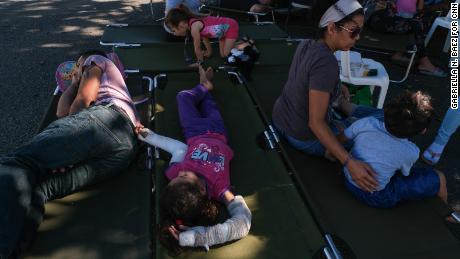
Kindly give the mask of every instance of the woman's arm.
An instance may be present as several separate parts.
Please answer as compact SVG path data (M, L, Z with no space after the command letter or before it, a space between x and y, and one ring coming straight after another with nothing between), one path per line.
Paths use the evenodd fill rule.
M370 166L358 160L353 159L338 141L336 137L327 124L325 119L327 115L330 93L311 89L313 90L309 90L309 125L308 125L323 146L349 170L353 180L363 189L370 192L374 191L377 186L377 183L375 179L375 173Z
M252 215L242 196L234 196L230 191L226 191L223 196L224 201L231 217L223 223L208 227L203 227L201 226L189 228L179 234L178 238L180 246L204 247L208 250L210 246L221 244L234 240L240 239L246 236L250 231Z
M70 107L69 114L73 114L77 113L83 109L89 107L92 103L96 101L99 89L102 73L102 69L95 65L93 65L86 68L84 72L82 73L81 82L76 96Z
M57 107L56 116L59 118L61 118L69 115L70 108L77 94L78 90L78 82L74 83L72 81L72 84L64 91L59 99Z
M72 78L71 85L64 91L59 99L56 115L59 118L61 118L69 115L70 109L71 106L77 94L78 90L81 80L81 66L77 65L75 69L72 73Z
M166 151L172 155L170 163L182 162L186 154L188 146L180 141L167 137L162 136L146 128L142 128L137 138L142 141L154 146L158 147Z

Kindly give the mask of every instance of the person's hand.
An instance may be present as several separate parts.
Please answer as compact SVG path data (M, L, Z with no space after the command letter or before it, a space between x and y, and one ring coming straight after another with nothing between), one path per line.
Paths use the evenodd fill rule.
M79 67L75 67L73 71L72 70L72 75L71 84L74 85L78 86L79 83L81 79L81 69Z
M207 49L203 51L203 56L207 58L211 57L212 53L212 49Z
M351 96L349 90L347 86L342 84L341 86L342 98L347 101L350 102L351 98Z
M144 127L145 126L140 123L138 123L135 125L134 132L135 130L135 134L139 135L141 131Z
M350 159L350 160L347 165L348 170L350 173L352 180L362 189L368 192L372 192L375 191L378 185L376 179L375 181L376 174L372 168L367 164L361 161L353 159Z

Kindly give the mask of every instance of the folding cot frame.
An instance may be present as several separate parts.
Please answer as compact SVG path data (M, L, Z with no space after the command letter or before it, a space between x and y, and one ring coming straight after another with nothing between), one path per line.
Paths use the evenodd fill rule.
M100 45L105 46L117 46L136 47L160 44L169 43L178 43L184 41L185 37L177 37L166 32L163 26L159 24L147 25L132 25L119 23L117 24L111 24L107 25L101 38ZM240 24L239 33L241 37L248 35L256 41L270 39L284 39L289 38L287 34L274 24L265 24L243 23ZM267 39L267 33L269 30L271 37Z
M156 76L152 79L143 77L149 82L149 90L151 103L149 113L149 122L151 122L154 114L155 104L154 90L160 85L159 81L165 77L165 74L160 73L156 73ZM323 249L323 253L329 258L341 258L340 252L336 248L332 240L330 235L325 235L325 240L329 245ZM267 138L267 142L272 142L272 146L277 147L276 143L278 140L273 128L270 124L267 124L267 128L264 133ZM147 164L149 169L152 169L155 157L156 152L153 148L148 148L147 152L148 156ZM58 91L55 91L53 100L52 101L50 107L57 104ZM237 71L227 71L234 76L239 74ZM246 85L244 78L239 77L238 81L242 82ZM132 47L131 45L127 44L119 44L123 47ZM300 193L303 194L304 187L300 186ZM297 179L298 175L294 173L294 179ZM140 71L129 71L129 70L125 72L138 72ZM42 127L44 127L46 123L42 123ZM264 122L268 121L265 116ZM156 189L152 188L152 193ZM317 226L321 228L321 223ZM251 95L251 98L254 98L254 95ZM304 194L301 196L305 199ZM318 220L316 216L314 220ZM50 120L50 118L43 120ZM293 168L292 166L287 168ZM119 45L116 47L120 47ZM308 197L306 199L308 201ZM306 204L308 206L308 202Z
M151 258L151 219L150 215L151 209L150 195L152 191L150 178L153 170L153 163L147 161L145 167L134 163L123 173L106 182L95 185L61 199L46 203L45 220L40 226L36 240L32 243L30 248L25 253L24 258L36 258L40 256L44 258L68 258L77 256L83 258L114 258L122 254L137 258ZM56 119L56 108L61 94L58 87L56 87L46 113L42 118L38 132L42 130L50 123ZM147 76L127 80L128 88L132 94L137 91L141 96L144 87L153 93L154 80ZM137 105L143 121L147 121L149 112L144 100L140 100Z
M130 61L123 60L126 56L120 52L122 50L134 52L139 48L142 49L143 44L130 45L123 44L112 46L114 51L120 58L123 62L126 68L125 73L154 73L158 76L163 78L168 74L182 73L191 71L191 69L186 67L181 67L176 65L172 66L167 66L165 70L156 66L150 67L144 67L138 68L134 67ZM324 236L324 239L328 245L323 251L327 258L342 258L341 253L334 243L331 233L322 232ZM296 49L296 43L300 40L283 39L285 40L269 41L263 41L259 46L265 43L270 45L274 42L279 46L283 46L283 42L285 43L285 47L289 49L291 57ZM223 66L219 66L214 63L214 67L227 72L229 76L237 80L232 80L241 84L246 81L237 70ZM268 144L269 145L274 148L276 144L273 138L277 138L272 125L265 125L268 127L262 132ZM132 60L139 60L141 57L151 61L153 56L136 54ZM157 45L150 45L143 47L150 48L158 48L158 52L164 53L168 51ZM270 59L269 61L261 65L269 66L278 64L272 63ZM285 65L290 64L290 61L284 60L281 59L281 63ZM301 195L304 202L308 201L303 194ZM149 154L158 154L158 152L150 151ZM258 114L262 116L261 110L257 109ZM167 44L174 48L174 44ZM158 59L163 60L162 56ZM173 53L179 53L177 50ZM251 100L254 100L251 94ZM315 222L319 222L316 219L315 217ZM279 158L283 160L286 158ZM296 184L296 186L302 186L297 184ZM257 106L255 102L253 104ZM320 228L320 225L316 225Z
M253 16L255 20L255 23L260 24L264 24L268 23L273 24L275 23L274 11L272 10L269 12L257 12L245 11L233 9L224 8L220 7L207 5L203 3L199 8L199 11L205 10L221 12L229 12L246 15ZM157 19L154 14L153 7L153 0L150 0L150 8L152 19L157 22L161 20L164 20L164 17ZM262 22L260 21L260 17L264 17L270 15L272 20L271 22Z
M267 115L271 114L273 102L280 93L276 93L285 79L275 79L285 68L273 71L270 67L270 74L266 68L255 73L253 82L244 82L250 94L254 99L268 127L269 140L275 148L281 152L294 176L301 185L303 190L313 207L312 211L318 214L316 218L321 219L320 225L327 231L336 233L342 238L346 240L358 257L369 258L373 257L377 258L405 258L412 256L432 256L437 254L437 249L445 249L445 258L454 258L460 251L460 242L452 236L442 222L444 216L450 214L458 220L458 214L452 213L452 209L437 198L401 205L391 210L382 210L370 208L354 199L345 189L339 178L330 174L335 171L339 173L341 168L329 162L324 162L317 158L307 157L280 140L272 128L271 121ZM383 247L353 232L367 236L371 233L372 229L381 233L381 240L376 237L376 241L383 242L391 240L405 241L406 246L398 247L399 241L394 244L388 242L388 246L395 246L397 253L386 251L377 256L373 251L381 251ZM280 86L273 94L273 89L266 90L266 85L256 81L268 74L272 75L264 80ZM313 167L322 168L322 172L316 174L309 170L305 173L304 170ZM391 230L398 231L394 226L399 226L400 235L391 239ZM419 217L413 223L403 224L407 217ZM345 211L351 207L356 208L351 212ZM333 188L325 193L325 188ZM341 206L331 205L339 202ZM355 225L358 227L350 227L350 224ZM342 216L335 215L336 211ZM363 216L363 220L356 219ZM424 228L426 232L418 230ZM424 227L428 222L430 226ZM418 246L422 245L423 249Z
M236 108L235 110L233 109L221 109L221 113L222 112L224 117L224 121L225 121L229 118L224 115L234 114L232 115L236 116L240 116L241 122L242 124L246 125L245 129L253 127L244 122L249 122L248 115L246 114L258 114L255 110L251 110L255 107L251 106L253 105L252 101L248 101L246 100L250 100L245 89L237 89L226 80L222 81L222 76L221 74L220 79L215 79L214 84L218 89L214 91L221 91L220 97L215 97L219 95L217 94L213 96L217 99L220 98L221 102L220 103L218 99L218 105L223 103L222 102L222 98L226 99L227 106L228 108L229 103L233 102L234 103L232 107ZM241 130L237 129L236 128L238 124L236 124L233 120L233 123L231 123L227 124L230 137L230 146L235 145L240 146L240 148L236 147L234 147L235 155L235 159L232 163L232 178L236 177L239 178L234 174L238 174L238 167L241 171L242 163L242 161L236 159L242 159L242 157L236 158L237 155L240 150L241 152L241 143L243 143L250 151L253 144L249 143L241 138L233 138L233 142L232 140L232 136L231 135ZM325 241L328 245L322 248L322 253L328 258L341 258L339 250L336 248L332 239L331 236L326 234L324 237ZM166 110L169 110L170 112L175 113L174 110L171 111L171 106L173 105L174 107L174 102L171 102L171 94L170 92L170 97L163 101L164 104L170 107L166 107ZM252 238L247 237L237 243L241 244L244 248L249 243ZM179 84L182 86L178 89L185 89L182 87L187 87L188 85L188 88L193 85L189 83L191 81L186 79L185 78L185 83L181 82L179 82ZM283 184L283 181L286 181L286 177L289 178L287 173L283 174L285 172L279 172L275 173L278 174L278 178L280 177L284 179L278 184ZM272 163L276 162L277 161L273 159L277 157L277 155L272 153L269 157L271 157L272 158L267 160L269 161L273 161ZM249 180L245 179L244 182L240 181L236 183L236 188L238 188L238 185L245 185L244 183L252 180ZM276 189L277 187L268 185L262 188L267 190ZM167 122L171 121L171 114L168 114L163 116L168 116L168 118L163 118L162 121L167 121ZM301 229L296 229L300 232L298 233L293 233L290 235L295 236L299 235L305 231L300 228ZM258 221L253 219L253 226L255 226L263 224L264 223L259 222ZM273 175L268 172L263 170L263 169L259 169L266 173L266 177L271 178L269 177ZM184 73L179 71L175 73L171 73L171 77L173 77L178 74L182 74ZM303 223L303 224L307 224L306 222L309 222L307 215L305 215L306 218L302 217L303 221L307 221ZM232 97L238 96L239 93L240 97L244 97L244 98L236 100ZM305 211L305 208L303 208L296 206L298 207L296 207L298 211ZM244 155L244 160L246 160L246 162L251 159L251 157L246 157L248 156ZM271 214L275 213L274 211L268 212L270 211L265 211L262 213L267 214ZM256 124L261 124L261 122L253 121L253 120L249 123ZM293 243L299 244L299 242L303 243L302 242L294 239L292 242ZM157 127L156 130L161 134L162 130L163 129ZM224 248L220 248L215 252L218 255L223 253L218 250ZM244 114L240 113L242 112L237 112L239 108L244 110ZM256 152L258 155L262 155L260 150ZM271 236L270 238L276 239L280 237ZM201 258L202 255L198 254L196 258ZM174 124L176 129L179 128L179 125ZM297 218L291 216L291 220L295 220ZM229 245L229 247L224 249L231 249L232 245ZM252 134L250 137L255 139L255 133L253 137ZM177 88L178 82L178 81L177 82L177 79L175 84ZM176 137L181 134L176 133L175 135ZM251 200L254 198L252 196L248 198ZM217 74L222 73L222 69L221 71L217 72ZM260 210L256 209L256 212L252 212L258 214L256 213ZM308 248L304 247L306 253ZM284 252L288 253L291 251L287 250ZM210 256L209 254L210 258L213 258L211 253ZM161 252L158 258L161 258ZM256 158L253 154L252 158ZM289 247L285 247L283 248L289 249ZM194 255L190 255L192 259ZM172 115L173 117L178 115ZM246 117L246 119L245 119L241 117ZM169 135L172 132L168 132ZM263 158L259 158L260 161ZM284 215L285 218L288 215ZM311 223L307 223L311 225L313 224ZM226 90L221 90L223 89L228 89ZM161 176L159 176L156 178L160 177L161 179ZM238 177L241 178L241 175ZM255 232L260 232L260 230L258 231ZM297 249L298 249L298 245L297 244ZM261 257L264 258L268 258L266 257ZM192 75L196 77L194 74ZM230 92L232 91L236 91L234 92ZM266 154L264 155L268 155L270 154ZM268 181L270 180L266 180L264 181ZM265 223L265 227L267 227ZM288 213L289 211L285 212ZM245 135L244 132L243 135ZM270 164L270 162L267 163ZM315 226L317 226L316 223ZM212 249L211 252L213 252ZM226 83L224 82L227 81Z
M162 44L166 42L177 43L184 40L184 38L175 37L165 32L163 26L158 25L136 26L125 24L112 24L107 26L105 32L101 39L100 44L104 46L114 46L137 47L155 44ZM290 38L287 34L273 24L245 24L240 27L240 35L248 34L257 41L267 36L264 32L265 26L269 26L269 30L276 34L270 39L275 40ZM390 55L392 54L381 50L382 46L378 44L381 34L367 30L362 34L362 39L354 48L356 50ZM410 57L409 63L406 69L404 76L398 80L390 79L390 82L397 84L404 82L408 77L414 61L417 50L416 46L412 45L412 49L406 50L392 48L393 51L402 51L408 53ZM404 42L409 40L409 36L384 34L392 42L402 42L400 38L404 36ZM136 35L135 39L125 40L131 35ZM272 30L277 29L276 32Z

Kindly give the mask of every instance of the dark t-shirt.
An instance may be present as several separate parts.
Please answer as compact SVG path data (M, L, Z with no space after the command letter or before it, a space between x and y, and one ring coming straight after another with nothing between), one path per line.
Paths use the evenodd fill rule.
M278 128L286 134L300 140L306 140L317 139L308 126L309 101L308 94L310 89L327 92L331 94L328 113L326 119L329 123L332 113L332 103L338 98L340 87L340 80L338 63L332 51L328 48L324 42L313 40L304 40L298 47L292 61L287 82L286 82L280 97L276 100L272 114L274 123Z

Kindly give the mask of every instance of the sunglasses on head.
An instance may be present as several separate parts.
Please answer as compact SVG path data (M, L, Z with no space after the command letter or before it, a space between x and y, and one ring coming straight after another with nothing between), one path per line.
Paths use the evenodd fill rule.
M356 38L360 33L361 33L362 29L361 27L356 27L353 29L349 29L341 25L337 27L339 27L339 28L343 29L348 32L351 34L349 34L352 39Z

